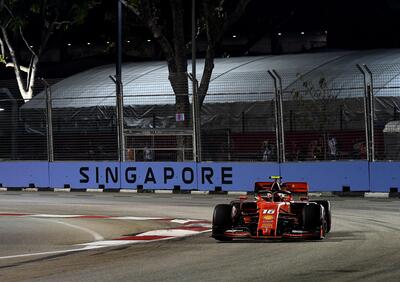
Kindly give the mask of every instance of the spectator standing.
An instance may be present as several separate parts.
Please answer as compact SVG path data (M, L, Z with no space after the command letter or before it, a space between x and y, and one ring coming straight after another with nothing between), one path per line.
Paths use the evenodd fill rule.
M329 155L330 159L334 160L336 159L337 151L337 142L335 137L332 137L328 139L328 141Z
M296 142L294 141L292 141L291 146L291 151L292 149L291 156L291 157L293 161L297 161L299 160L300 150L298 147Z
M144 148L143 153L144 162L145 161L152 161L153 159L153 153L152 151L148 146L147 144Z
M272 156L272 150L271 146L268 141L264 141L263 144L263 155L262 160L265 161L270 161Z

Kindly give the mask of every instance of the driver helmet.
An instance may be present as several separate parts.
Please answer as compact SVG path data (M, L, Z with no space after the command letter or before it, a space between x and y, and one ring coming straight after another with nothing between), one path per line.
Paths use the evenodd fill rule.
M279 183L278 182L274 182L271 187L271 191L273 192L281 190L281 187Z

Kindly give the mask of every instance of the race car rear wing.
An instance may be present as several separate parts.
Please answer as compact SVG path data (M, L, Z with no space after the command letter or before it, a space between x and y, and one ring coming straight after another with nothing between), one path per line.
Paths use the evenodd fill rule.
M309 188L307 182L285 182L281 184L282 189L285 190L289 191L293 193L300 194L308 193ZM258 194L258 191L267 190L271 190L272 184L275 182L256 182L254 192Z
M282 184L282 187L287 187L285 188L293 193L308 193L309 187L307 182L286 182Z

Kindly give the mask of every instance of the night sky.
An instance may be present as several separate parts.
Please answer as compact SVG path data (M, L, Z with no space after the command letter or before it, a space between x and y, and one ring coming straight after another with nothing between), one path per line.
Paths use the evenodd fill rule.
M347 49L400 48L400 0L381 0L377 1L347 0L309 0L305 1L293 0L270 1L266 0L252 0L248 6L245 15L226 36L231 38L233 34L246 37L248 41L254 43L265 35L289 32L328 32L328 49ZM93 47L103 45L108 41L115 41L115 1L103 1L101 5L91 11L85 23L81 25L72 27L65 32L55 33L49 43L49 48L67 48L67 44L72 42L73 46L84 46L90 41ZM45 71L46 75L59 76L69 75L82 70L80 68L90 68L97 64L110 63L114 61L114 51L110 49L108 53L100 53L94 58L81 58L80 61L84 60L89 62L79 63L73 63L69 57L63 57L59 63L63 64L63 68L51 67L51 71ZM125 26L125 41L131 38L132 42L140 40L145 42L152 37L145 27L138 24ZM13 77L12 69L2 70L1 76ZM125 11L125 22L134 18L132 13ZM190 36L190 9L187 15L187 31ZM235 55L243 55L250 46L243 46L243 51L239 49ZM132 57L126 57L125 60L147 60L150 58ZM49 63L42 62L40 71L48 69ZM157 60L162 59L162 52L159 56L151 59ZM145 44L133 48L144 48ZM226 50L219 50L218 56ZM199 58L203 55L199 53Z
M394 0L367 1L357 0L313 0L301 1L283 0L273 4L268 1L256 0L251 3L247 16L243 19L247 21L251 31L257 26L257 21L274 25L283 23L277 31L328 31L328 41L329 47L336 48L369 48L400 47L400 0ZM293 16L288 16L292 12Z
M253 0L249 5L246 13L240 22L235 25L232 33L244 34L257 37L269 32L302 31L328 31L328 42L330 48L365 48L400 47L400 0L363 1L359 0L309 0L305 1L291 0L272 1L262 0ZM102 5L91 13L86 24L72 29L70 33L63 37L66 40L101 40L114 37L114 30L112 20L104 20L104 10L108 10L108 17L114 8L109 1L105 1ZM145 29L138 27L131 32L145 36L150 36ZM129 12L127 16L133 16Z

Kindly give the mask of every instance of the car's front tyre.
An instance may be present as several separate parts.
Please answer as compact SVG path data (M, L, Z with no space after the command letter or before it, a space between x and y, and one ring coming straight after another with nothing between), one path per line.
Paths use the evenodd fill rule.
M232 238L225 236L224 233L227 229L231 228L233 223L232 214L232 205L226 204L218 204L214 209L212 225L212 237L220 241L228 241L232 240Z

